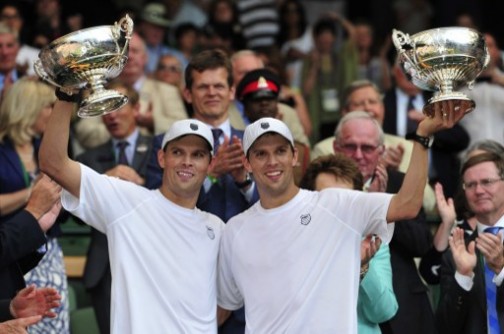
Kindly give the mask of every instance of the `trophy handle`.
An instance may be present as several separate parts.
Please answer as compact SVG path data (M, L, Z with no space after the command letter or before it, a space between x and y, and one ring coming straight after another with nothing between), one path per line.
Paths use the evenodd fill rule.
M400 54L406 58L411 65L417 67L418 63L417 58L416 60L416 55L414 52L415 58L413 61L406 52L412 49L414 50L415 46L414 42L411 41L409 34L406 34L401 31L394 29L393 28L392 39L392 40L396 48ZM405 48L402 47L404 46Z
M129 41L133 32L133 29L134 25L133 21L129 16L127 13L125 16L118 21L120 22L115 22L113 29L112 27L112 32L113 36L116 40L119 39L124 33L124 37L126 40L125 44L121 52L121 55L125 55L128 49L129 45Z
M37 59L34 63L34 70L36 73L40 78L54 86L61 88L63 88L63 87L52 80L45 70L44 70L42 65L40 59Z

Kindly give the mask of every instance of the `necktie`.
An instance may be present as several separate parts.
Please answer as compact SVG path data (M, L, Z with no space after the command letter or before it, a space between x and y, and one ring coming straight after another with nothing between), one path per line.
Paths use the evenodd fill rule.
M485 263L484 267L485 271L485 283L487 302L488 331L489 334L500 334L500 328L496 309L497 293L497 289L495 284L493 281L494 273ZM485 233L497 234L503 227L494 226L493 227L489 227L484 230Z
M126 154L126 147L130 144L126 141L121 141L117 143L118 151L118 156L117 163L120 164L125 165L129 165L129 163Z
M223 134L223 130L222 130L218 128L213 128L211 129L214 141L214 154L217 152L218 148L220 145L220 136Z
M407 122L407 133L412 133L416 132L417 127L417 123L414 121L409 117L408 116L408 112L415 109L413 102L415 100L416 96L410 96L408 100L407 108L406 112Z

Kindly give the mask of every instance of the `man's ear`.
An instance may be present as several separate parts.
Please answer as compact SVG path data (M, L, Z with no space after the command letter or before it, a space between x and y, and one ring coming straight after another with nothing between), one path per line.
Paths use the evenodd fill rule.
M184 87L183 93L183 97L185 101L189 104L192 104L192 95L189 89L186 87L185 89Z
M244 156L243 154L242 159L242 163L245 168L246 169L248 173L252 173L252 169L250 164L245 154Z
M292 167L296 167L298 163L298 149L295 147L293 147L293 156Z
M161 168L164 169L165 165L164 158L165 153L162 148L158 150L157 155L158 163Z

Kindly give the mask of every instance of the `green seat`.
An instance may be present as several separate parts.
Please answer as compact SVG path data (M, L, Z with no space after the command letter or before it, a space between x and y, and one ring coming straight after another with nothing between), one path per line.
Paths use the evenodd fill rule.
M70 313L70 329L72 334L100 334L95 315L94 311L92 307L86 307L84 308L76 309Z

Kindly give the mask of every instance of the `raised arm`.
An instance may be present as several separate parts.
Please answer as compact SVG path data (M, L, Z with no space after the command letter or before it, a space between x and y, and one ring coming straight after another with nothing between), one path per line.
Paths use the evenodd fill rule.
M428 150L421 144L415 140L411 160L402 185L398 193L392 198L387 214L387 221L391 222L410 219L416 216L421 207L423 198L423 193L428 175ZM464 115L463 108L456 108L451 101L445 101L442 106L438 105L436 107L435 116L431 118L425 117L419 124L416 132L418 136L425 137L433 136L437 132L444 129L452 128Z
M39 163L40 169L74 196L79 198L81 176L80 165L69 158L68 153L69 131L71 117L76 104L57 100L45 131L39 153Z

